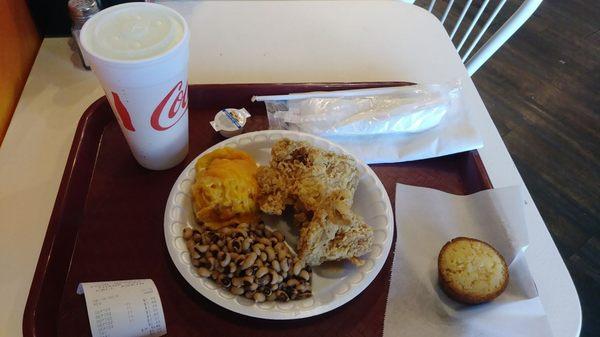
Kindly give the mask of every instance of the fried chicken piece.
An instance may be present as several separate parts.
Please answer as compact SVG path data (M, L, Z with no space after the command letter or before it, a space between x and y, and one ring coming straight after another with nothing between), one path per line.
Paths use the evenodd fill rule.
M280 215L286 207L300 201L306 209L314 210L320 208L323 202L333 191L340 190L347 191L345 202L351 207L353 201L354 193L358 185L358 172L355 161L351 157L319 149L304 142L281 139L272 148L272 158L269 166L261 166L258 171L257 180L260 187L257 200L261 210L266 213Z
M354 213L342 198L346 191L337 191L332 193L326 203L322 204L322 208L316 210L311 220L301 227L298 248L300 257L307 265L319 265L323 262L348 258L355 264L360 264L360 261L356 261L356 257L361 256L371 251L373 240L373 230L360 216Z
M360 216L354 213L351 208L358 183L358 172L355 161L351 157L319 149L304 142L282 139L272 147L272 158L269 166L260 167L257 174L258 187L257 203L262 211L269 214L281 215L287 206L293 206L295 222L301 226L298 250L300 257L307 265L318 265L325 261L357 257L363 255L371 250L373 239L373 231Z

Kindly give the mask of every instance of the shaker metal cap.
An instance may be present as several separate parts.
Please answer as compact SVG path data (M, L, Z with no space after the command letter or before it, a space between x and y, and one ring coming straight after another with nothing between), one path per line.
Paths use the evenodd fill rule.
M68 3L69 14L73 22L74 23L83 25L84 22L95 14L99 12L99 8L97 2L94 0L69 0Z

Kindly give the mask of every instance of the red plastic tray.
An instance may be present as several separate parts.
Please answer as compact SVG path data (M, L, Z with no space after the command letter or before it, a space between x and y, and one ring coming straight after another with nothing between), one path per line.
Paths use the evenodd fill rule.
M402 82L380 83L191 85L189 89L190 152L185 161L176 167L165 171L149 171L138 165L131 154L106 99L101 97L87 109L78 126L40 255L24 314L23 325L24 336L91 336L84 298L75 292L79 282L149 278L154 280L161 296L169 336L326 336L380 336L382 332L392 256L388 256L385 266L374 281L364 292L342 307L317 317L291 321L272 321L244 317L217 306L196 292L179 274L172 263L166 248L163 231L163 212L170 189L183 168L201 152L223 139L208 124L217 111L226 107L246 107L253 115L246 127L247 131L266 129L268 125L263 103L250 103L250 96L321 90L334 90L410 84ZM492 187L476 150L440 158L396 164L371 165L388 191L393 204L396 182L434 188L456 194L468 194Z

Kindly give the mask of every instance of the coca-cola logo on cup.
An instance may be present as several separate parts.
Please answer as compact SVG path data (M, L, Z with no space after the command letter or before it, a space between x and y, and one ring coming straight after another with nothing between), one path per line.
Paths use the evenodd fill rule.
M158 131L163 131L168 129L175 125L185 114L187 110L188 87L186 83L185 88L181 80L170 90L153 111L149 121L152 128ZM132 122L130 114L117 93L111 92L113 97L115 107L124 127L128 130L135 132L135 128Z

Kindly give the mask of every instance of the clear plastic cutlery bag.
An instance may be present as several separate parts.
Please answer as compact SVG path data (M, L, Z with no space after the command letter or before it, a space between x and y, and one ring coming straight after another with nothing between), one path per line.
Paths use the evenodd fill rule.
M324 137L339 144L367 163L390 163L424 159L477 149L483 147L483 141L470 118L470 113L466 103L462 80L455 80L450 82L437 84L421 84L408 86L321 92L293 93L288 95L266 96L255 96L252 101L263 101L266 106L270 129L301 131Z
M315 92L274 96L256 96L252 100L265 101L270 128L300 131L323 136L356 136L390 134L410 134L422 132L437 126L446 118L456 118L461 112L461 96L462 86L460 81L453 81L442 84L423 84L407 86L323 92Z

